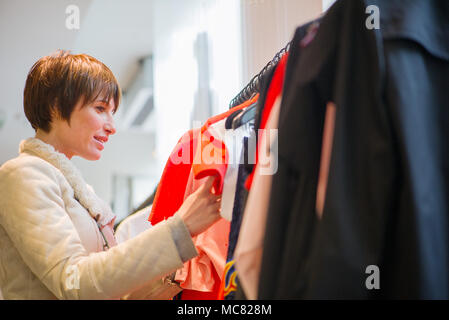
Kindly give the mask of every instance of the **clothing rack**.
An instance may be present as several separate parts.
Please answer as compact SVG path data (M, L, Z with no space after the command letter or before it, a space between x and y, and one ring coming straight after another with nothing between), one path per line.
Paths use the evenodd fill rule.
M265 76L273 67L275 67L285 53L289 51L292 41L290 41L287 45L278 52L270 62L268 62L266 66L255 76L251 80L239 93L238 95L231 100L230 105L230 109L246 101L252 97L256 94L260 92L262 83Z

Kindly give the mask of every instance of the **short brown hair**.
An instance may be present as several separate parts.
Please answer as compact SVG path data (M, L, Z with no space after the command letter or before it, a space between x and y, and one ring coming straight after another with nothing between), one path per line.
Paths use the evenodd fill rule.
M32 67L28 74L24 91L24 110L27 118L35 130L39 128L46 132L50 132L52 117L55 111L64 119L69 122L71 115L76 104L83 98L83 105L90 103L96 100L101 93L108 104L112 97L115 104L114 113L117 109L121 98L121 92L120 87L115 77L109 68L101 62L91 56L84 54L75 55L63 50L59 50L53 54L39 59ZM56 111L52 109L56 107Z

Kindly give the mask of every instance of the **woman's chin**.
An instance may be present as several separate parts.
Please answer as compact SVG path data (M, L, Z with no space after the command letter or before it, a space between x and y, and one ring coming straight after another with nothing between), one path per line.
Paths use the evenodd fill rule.
M82 158L87 159L85 160L95 161L100 159L101 157L101 152L99 151L95 151L97 152L89 152L89 153L82 156Z

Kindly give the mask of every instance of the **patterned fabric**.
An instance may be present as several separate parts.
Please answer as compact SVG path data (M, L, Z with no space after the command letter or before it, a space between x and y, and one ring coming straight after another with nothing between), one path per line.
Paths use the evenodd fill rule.
M242 154L242 159L240 162L233 210L232 214L231 229L229 235L229 247L227 255L227 261L221 287L219 299L232 300L235 298L235 292L237 289L237 274L235 268L234 252L239 236L240 227L248 193L244 185L249 173L246 169L245 163L248 163L248 146L256 140L254 130L250 136L251 137L244 137L244 151Z

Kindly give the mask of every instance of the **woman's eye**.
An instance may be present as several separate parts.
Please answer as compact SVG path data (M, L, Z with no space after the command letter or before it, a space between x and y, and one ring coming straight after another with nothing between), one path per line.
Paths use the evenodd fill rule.
M97 106L96 109L96 110L100 112L104 112L105 110L105 108L101 106Z

